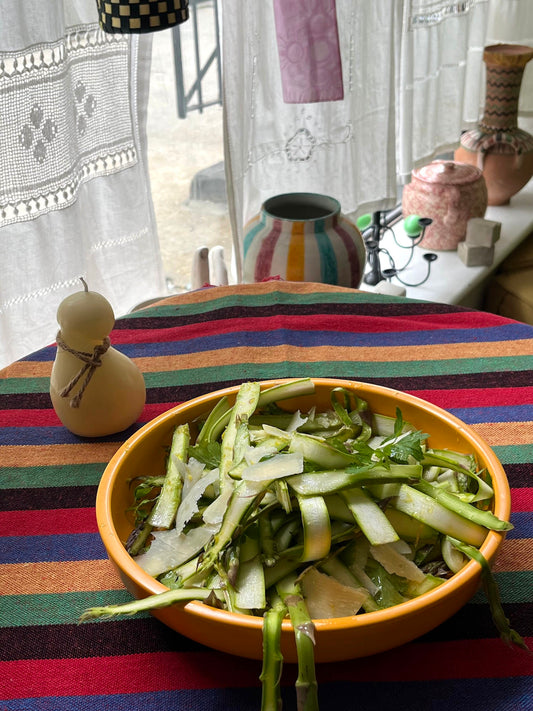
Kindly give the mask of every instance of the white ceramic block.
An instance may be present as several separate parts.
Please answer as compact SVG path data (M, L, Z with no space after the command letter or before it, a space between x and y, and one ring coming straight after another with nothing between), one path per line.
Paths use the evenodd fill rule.
M389 282L385 280L381 280L374 288L374 293L384 294L402 297L406 295L406 288L403 286Z
M465 240L467 244L480 247L491 247L499 239L501 231L501 223L495 221L487 220L483 218L473 218L468 221Z
M457 251L458 255L461 260L467 267L484 266L489 266L493 263L494 257L494 247L492 246L487 247L468 244L465 240L458 244Z

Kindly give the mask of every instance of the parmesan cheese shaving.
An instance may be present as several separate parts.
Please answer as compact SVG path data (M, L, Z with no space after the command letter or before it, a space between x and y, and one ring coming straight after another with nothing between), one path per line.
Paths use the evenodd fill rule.
M174 528L167 531L159 531L153 533L154 538L148 551L135 557L136 563L151 576L157 576L188 561L200 552L207 544L216 531L212 526L203 526L192 529L186 534L178 534Z
M403 554L398 552L392 545L388 544L370 546L370 552L374 559L380 563L385 569L389 573L398 575L412 581L420 583L425 580L425 574L411 561L406 558Z
M244 468L241 475L243 480L252 481L263 481L272 480L296 474L303 472L303 457L301 453L290 453L288 454L278 454L270 458Z
M194 484L190 485L186 494L183 498L177 512L175 525L176 531L179 535L185 526L196 512L198 512L198 502L208 486L218 480L219 474L219 469L214 469L197 479Z

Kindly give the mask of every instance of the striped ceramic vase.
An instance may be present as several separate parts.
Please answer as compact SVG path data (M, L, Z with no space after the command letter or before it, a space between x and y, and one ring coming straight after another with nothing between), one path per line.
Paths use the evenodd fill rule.
M244 232L244 282L255 282L278 276L285 280L316 282L355 288L360 284L365 266L366 256L363 238L355 225L341 214L339 202L332 197L310 193L292 193L275 196L266 200L259 213L246 224Z

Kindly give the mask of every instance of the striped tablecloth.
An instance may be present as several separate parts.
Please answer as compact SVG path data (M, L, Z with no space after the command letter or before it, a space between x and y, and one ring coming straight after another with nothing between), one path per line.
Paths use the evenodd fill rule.
M441 406L466 421L489 442L504 465L511 485L514 527L504 544L495 569L505 608L512 623L533 647L533 519L533 327L485 313L321 285L273 281L260 284L211 288L170 298L159 304L118 320L111 336L113 345L134 359L145 374L148 401L139 423L123 434L97 440L82 440L62 428L51 406L47 388L56 347L48 347L0 372L0 591L0 711L253 711L260 704L260 663L214 652L178 635L148 615L114 621L77 624L84 608L130 599L105 554L95 523L94 502L99 479L111 455L136 427L179 402L226 385L271 377L334 376L376 383L407 391ZM436 711L524 711L533 710L533 655L506 647L494 630L484 596L480 593L453 618L424 637L401 648L370 658L318 667L321 710L360 709L402 711L414 708ZM283 677L285 709L294 709L294 669L286 666Z

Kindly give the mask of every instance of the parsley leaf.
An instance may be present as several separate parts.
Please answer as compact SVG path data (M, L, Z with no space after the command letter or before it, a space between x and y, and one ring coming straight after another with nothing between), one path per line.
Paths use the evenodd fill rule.
M396 410L396 419L394 429L394 433L392 437L384 441L379 449L380 454L386 457L397 463L409 463L413 458L418 462L422 461L424 454L422 447L422 442L426 440L429 435L418 430L410 430L404 431L405 425L401 411L398 407Z
M221 451L221 444L216 440L215 442L209 442L206 444L194 445L189 447L189 457L193 457L198 461L206 465L208 468L213 469L218 467L220 463Z

